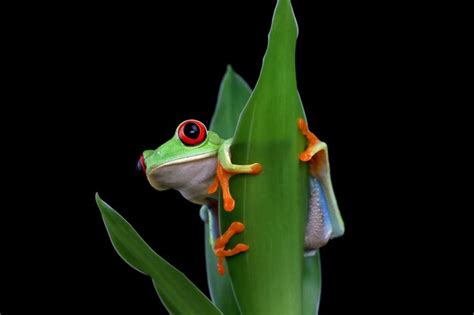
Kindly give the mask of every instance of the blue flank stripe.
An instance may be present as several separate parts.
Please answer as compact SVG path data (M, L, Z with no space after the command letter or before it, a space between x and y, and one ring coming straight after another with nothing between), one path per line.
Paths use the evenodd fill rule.
M324 222L325 230L328 231L333 231L332 226L331 217L329 213L329 210L324 190L318 179L314 177L310 177L310 181L311 189L317 190L320 198L321 208L324 218Z

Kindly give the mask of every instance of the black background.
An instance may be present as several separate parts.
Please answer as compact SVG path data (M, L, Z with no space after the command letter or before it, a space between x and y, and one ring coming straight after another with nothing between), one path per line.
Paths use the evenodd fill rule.
M0 312L4 314L23 314L27 309L50 313L89 312L147 314L165 314L149 279L127 266L113 250L94 202L95 191L121 213L154 249L207 293L203 251L203 227L198 215L198 206L188 203L176 191L155 192L134 166L142 150L155 148L171 137L176 127L183 119L194 118L209 124L216 101L219 84L228 63L253 87L258 77L272 15L274 1L238 1L169 3L148 7L136 4L80 5L17 8L7 30L12 71L6 89L11 91L10 114L3 115L2 133L7 152L3 155L6 186L1 222L2 254ZM443 206L443 188L425 193L423 189L434 183L433 169L440 164L421 154L444 142L443 133L433 135L426 125L438 120L440 113L436 106L454 95L439 83L451 62L442 62L446 46L458 40L445 34L448 13L437 15L442 8L432 6L319 3L299 0L293 2L299 28L297 55L298 85L311 129L329 145L334 187L347 228L346 234L322 249L323 287L320 314L382 314L397 311L425 312L462 307L472 291L471 272L459 270L470 261L454 259L458 253L468 251L473 246L455 247L460 235ZM448 113L442 110L442 124L448 120ZM470 283L469 290L457 281Z

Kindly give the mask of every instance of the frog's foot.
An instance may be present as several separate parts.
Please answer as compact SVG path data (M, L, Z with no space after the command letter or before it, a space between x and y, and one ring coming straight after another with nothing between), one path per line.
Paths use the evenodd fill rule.
M216 177L211 185L208 190L208 194L214 194L217 190L220 184L222 192L224 203L224 209L227 211L232 211L235 205L235 201L232 196L230 192L229 185L229 180L233 175L240 174L258 174L261 172L262 168L260 164L256 163L248 165L237 165L229 163L226 165L218 160L217 164Z
M316 136L315 134L310 131L309 131L307 123L302 118L298 118L298 127L303 135L307 138L308 142L307 148L301 153L299 157L301 161L306 162L311 160L311 159L317 151L317 149L316 151L317 145L320 141Z
M323 152L326 150L327 146L324 142L320 141L315 134L310 131L306 122L302 118L298 118L298 127L303 135L307 138L308 144L305 150L300 154L299 159L304 162L310 162L310 171L313 175L320 172L325 160L322 155L326 153Z
M223 261L225 257L232 256L238 254L238 253L247 251L250 247L248 245L241 243L237 244L233 249L226 250L225 246L236 233L241 233L245 228L244 224L239 222L233 222L229 227L226 232L216 239L214 247L214 252L218 259L217 268L218 266L218 271L220 275L224 275L225 270L224 268Z

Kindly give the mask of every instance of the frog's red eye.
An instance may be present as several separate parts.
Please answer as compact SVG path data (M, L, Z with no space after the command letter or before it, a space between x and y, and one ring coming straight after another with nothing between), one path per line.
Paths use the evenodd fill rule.
M206 139L207 133L206 127L198 120L191 119L183 122L179 125L178 130L178 135L180 139L185 145L192 146L197 145L201 143Z

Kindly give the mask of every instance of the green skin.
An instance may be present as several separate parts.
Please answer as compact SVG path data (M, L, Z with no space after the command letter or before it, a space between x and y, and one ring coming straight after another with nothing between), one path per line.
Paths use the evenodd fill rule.
M250 173L255 164L245 165L236 165L231 162L230 148L232 143L232 138L225 140L220 137L215 132L207 131L207 135L203 142L194 146L185 145L178 136L179 125L173 137L155 150L147 150L143 152L143 156L146 169L146 176L151 185L158 190L174 189L179 191L186 199L196 204L205 205L215 204L218 198L217 193L209 195L208 189L215 177L218 160L226 171L238 173ZM315 176L310 176L310 196L308 214L308 222L305 239L306 255L312 255L319 248L325 244L332 238L342 235L344 228L333 192L329 174L329 165L327 161L327 146L321 142L324 153L325 173ZM201 213L201 217L206 220L210 220L211 225L210 237L212 242L217 237L217 211L211 211L212 206L208 206L209 213Z

